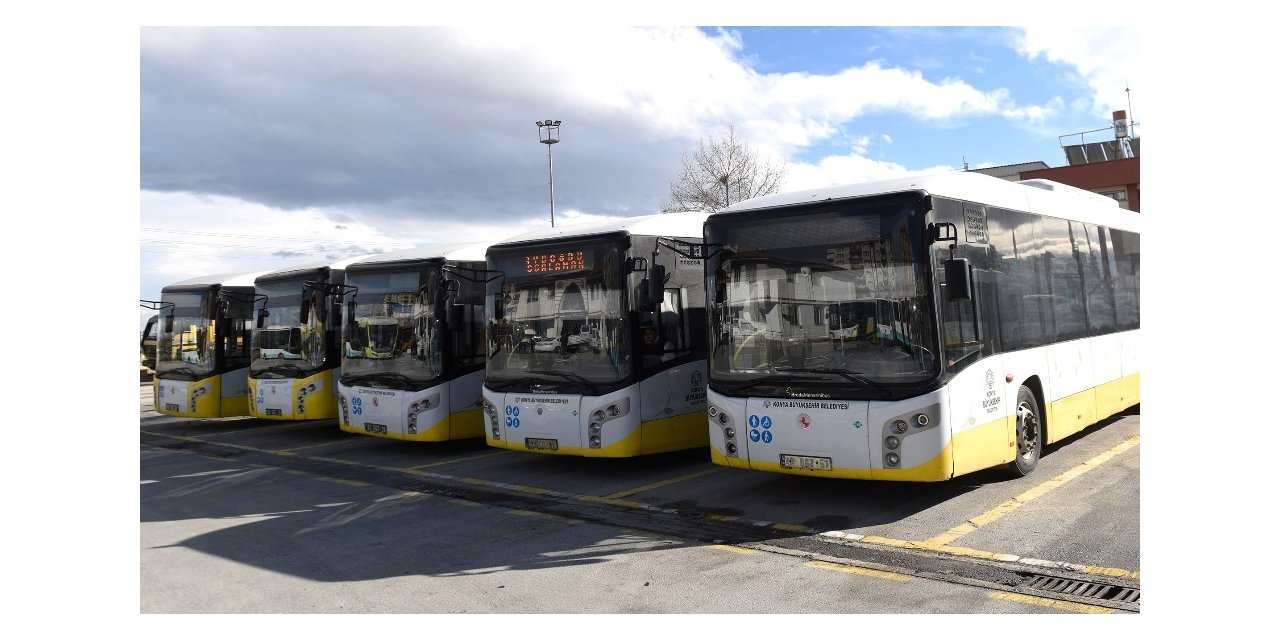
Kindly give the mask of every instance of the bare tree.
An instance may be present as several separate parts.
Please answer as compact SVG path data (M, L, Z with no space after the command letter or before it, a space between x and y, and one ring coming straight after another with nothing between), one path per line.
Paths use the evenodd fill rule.
M687 152L682 155L680 172L671 183L671 199L663 211L705 210L719 211L737 202L762 195L777 193L784 175L783 166L762 160L756 150L745 143L738 135L733 125L729 123L717 137L705 137L700 139L692 156Z

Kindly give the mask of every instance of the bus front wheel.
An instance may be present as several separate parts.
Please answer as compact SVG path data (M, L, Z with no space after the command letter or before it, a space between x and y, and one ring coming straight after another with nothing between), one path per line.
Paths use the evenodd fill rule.
M1013 477L1028 476L1036 467L1041 455L1043 436L1043 425L1039 404L1033 392L1025 386L1020 386L1017 399L1015 431L1016 435L1016 447L1015 458L1007 469Z

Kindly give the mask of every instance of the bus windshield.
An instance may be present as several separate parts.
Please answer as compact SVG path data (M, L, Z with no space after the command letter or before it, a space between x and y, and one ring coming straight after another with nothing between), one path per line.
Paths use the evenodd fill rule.
M920 241L921 216L909 202L856 206L802 215L760 217L728 223L711 218L707 226L708 241L724 247L710 258L709 273L713 279L711 383L726 393L758 386L776 386L793 390L810 386L839 386L842 397L878 399L903 395L938 375L936 336L927 271L927 253Z
M504 252L490 258L491 267L505 274L493 307L501 307L501 317L490 321L486 382L491 388L519 391L533 388L560 392L597 393L625 382L631 371L628 329L623 303L617 245L578 244L571 247L542 248Z
M443 374L443 359L439 321L433 313L433 304L440 275L440 263L435 263L421 267L408 267L391 271L347 271L345 283L349 289L354 288L355 312L344 318L342 354L342 383L349 385L376 386L406 390L422 389Z
M267 312L264 326L253 331L254 346L250 373L255 377L282 377L299 378L311 375L325 364L325 347L321 333L314 321L304 327L300 322L300 308L302 303L303 283L315 277L309 276L261 283L256 288L257 294L266 296L265 308Z
M208 376L215 371L216 363L213 317L214 300L212 291L196 292L164 293L161 299L166 303L172 303L172 307L166 306L159 318L159 326L156 371L160 374L169 374L194 380Z

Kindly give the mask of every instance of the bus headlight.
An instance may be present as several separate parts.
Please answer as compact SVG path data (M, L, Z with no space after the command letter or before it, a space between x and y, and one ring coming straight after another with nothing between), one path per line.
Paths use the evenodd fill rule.
M592 420L598 423L603 421L605 417L604 411L600 410L595 410L591 415Z
M732 443L728 443L726 446L726 452L730 455L737 455L737 448L736 444Z
M900 441L898 437L894 436L888 436L884 442L886 448L892 450L896 450L900 445Z
M591 448L600 448L601 444L601 440L599 436L591 436L589 440L589 444Z
M601 432L601 424L597 422L592 422L589 426L589 431L592 436L598 436Z
M892 431L897 434L901 434L905 433L908 429L908 424L903 420L896 420L892 425Z
M900 458L898 454L890 452L885 455L884 457L885 467L897 467L900 462Z
M612 404L608 406L607 410L609 417L617 417L621 412L621 408L616 404Z
M922 428L927 426L930 420L926 414L921 413L916 415L915 419L917 426Z

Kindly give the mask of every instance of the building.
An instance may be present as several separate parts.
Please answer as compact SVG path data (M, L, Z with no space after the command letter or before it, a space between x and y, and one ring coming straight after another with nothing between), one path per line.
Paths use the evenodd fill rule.
M1030 162L969 170L1013 181L1032 179L1047 179L1116 198L1122 208L1140 212L1140 137L1130 136L1133 125L1124 110L1113 112L1113 124L1109 127L1060 137L1060 144L1064 138L1073 139L1072 144L1061 143L1068 165L1059 167L1050 167L1044 162ZM1111 139L1089 140L1101 132L1112 132ZM1078 136L1079 142L1073 141Z

